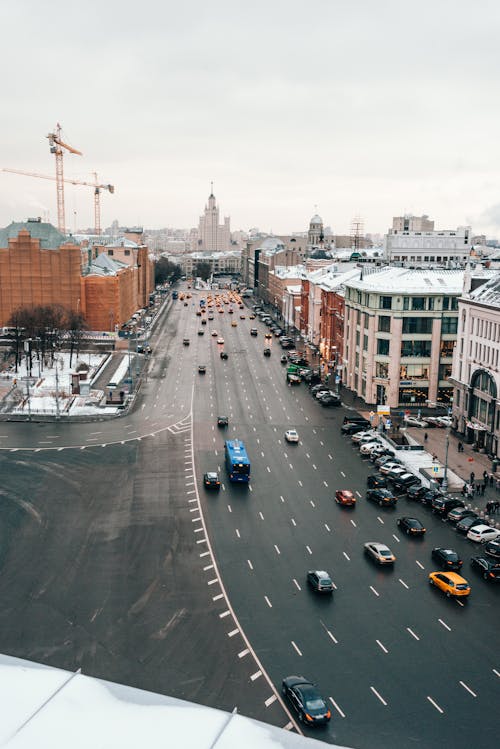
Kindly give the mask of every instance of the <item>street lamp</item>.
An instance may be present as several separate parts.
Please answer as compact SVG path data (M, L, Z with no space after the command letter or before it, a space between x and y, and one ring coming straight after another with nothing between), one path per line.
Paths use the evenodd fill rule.
M448 470L448 461L449 441L451 425L451 421L446 428L446 435L445 458L445 463L443 476L442 487L443 491L447 491L448 487L448 476L447 478ZM448 416L452 415L451 414L451 407L448 408Z

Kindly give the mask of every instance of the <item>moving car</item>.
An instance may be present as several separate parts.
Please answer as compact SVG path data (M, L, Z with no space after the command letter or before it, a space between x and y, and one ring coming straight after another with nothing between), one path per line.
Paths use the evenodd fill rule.
M372 474L367 477L367 484L368 488L373 489L382 489L382 488L386 489L388 485L386 477L385 477L380 474L376 473L377 474Z
M206 472L204 475L204 484L206 489L210 489L219 490L220 488L220 482L219 477L217 472Z
M484 580L492 582L500 582L500 564L497 562L482 556L473 556L470 561L472 568L481 573Z
M294 429L290 429L285 432L285 440L289 443L294 443L298 444L299 442L299 437L298 432Z
M453 596L458 597L468 596L471 591L468 581L455 572L440 571L436 572L431 572L429 575L429 583L443 591L449 597Z
M264 348L263 353L264 356L270 357L271 355L271 349L269 348Z
M373 502L377 503L380 507L387 506L395 506L397 502L397 497L393 495L391 491L386 488L380 488L376 489L368 489L366 495L366 499Z
M417 536L423 536L427 530L421 522L421 521L416 518L405 516L403 516L397 520L398 527L408 535Z
M205 330L202 329L198 330L198 334L199 336L203 336L204 335L204 331Z
M219 337L217 340L217 344L223 345L224 343L224 339L223 337Z
M184 338L183 341L183 345L185 346L189 346L190 344L190 339L188 338Z
M255 328L251 328L250 331L250 335L253 336L257 336L258 334L258 330Z
M416 417L410 416L409 416L404 419L406 425L411 426L423 428L427 428L429 424L425 421Z
M366 425L358 423L346 423L341 426L341 433L345 435L353 435L366 429Z
M228 354L226 352L222 351L220 353L220 358L223 360L227 360L228 358Z
M217 419L217 426L220 427L227 427L229 423L229 421L228 416L218 416Z
M494 540L492 541L488 541L484 546L484 553L496 560L500 560L500 541Z
M297 713L299 721L308 725L314 725L323 724L329 721L331 717L331 712L326 703L314 684L303 677L299 676L289 676L282 680L282 693L288 700Z
M323 593L333 593L334 586L330 576L326 571L315 570L307 572L307 582L316 592Z
M375 560L379 565L392 564L395 562L396 558L390 549L384 544L377 542L368 542L364 544L365 554Z
M213 338L218 336L218 332L215 330L213 330L211 334Z
M341 400L337 395L333 394L334 395L325 395L317 400L323 407L336 407L341 405Z
M344 490L336 490L335 495L335 501L339 504L347 506L354 506L356 502L356 499L352 491L343 489Z
M200 365L199 364L198 369L199 374L205 374L206 372L206 366L204 365Z
M478 524L478 525L471 527L466 534L468 539L476 542L485 543L500 537L500 530L494 528L485 524Z
M287 363L287 359L286 355L282 354L284 355L281 355L280 360L281 363Z
M446 569L456 571L460 570L463 564L457 553L453 550L440 547L435 547L431 553L432 559L437 562L442 569Z
M235 320L234 319L231 323L231 327L237 327L237 321Z
M269 333L265 333L265 339L272 339L272 334L268 332Z

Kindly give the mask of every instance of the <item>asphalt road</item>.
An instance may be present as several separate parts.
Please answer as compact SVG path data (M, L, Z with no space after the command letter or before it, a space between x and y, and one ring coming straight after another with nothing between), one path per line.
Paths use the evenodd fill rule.
M500 593L464 569L473 586L472 599L462 606L427 586L432 546L453 545L466 561L477 550L425 510L402 499L397 510L381 510L363 499L370 467L338 432L345 409L321 409L303 387L287 388L279 343L273 339L271 358L264 358L264 325L224 312L202 329L194 307L177 302L159 330L151 370L133 413L119 420L85 425L0 424L3 511L0 515L0 651L145 688L247 714L281 726L290 722L266 677L268 673L278 691L283 676L298 673L315 680L333 708L330 726L310 733L313 737L358 748L485 747L495 743L500 721L494 707L500 696L497 625ZM223 440L228 436L244 439L252 462L252 479L248 488L228 484L223 466ZM363 557L362 546L368 539L386 542L398 556L394 570L379 570ZM317 598L304 584L307 569L328 569L337 587L333 599ZM421 542L400 535L394 519L405 513L418 515L429 529ZM203 472L220 467L223 486L219 494L198 492ZM350 488L358 493L358 506L352 511L333 502L335 488ZM284 443L284 430L296 426L301 438L299 446ZM216 429L217 414L229 415L229 430ZM223 336L228 360L223 362L214 329ZM198 363L207 365L207 375L197 374ZM260 328L257 339L248 334L251 326ZM185 335L192 341L188 348L181 345Z

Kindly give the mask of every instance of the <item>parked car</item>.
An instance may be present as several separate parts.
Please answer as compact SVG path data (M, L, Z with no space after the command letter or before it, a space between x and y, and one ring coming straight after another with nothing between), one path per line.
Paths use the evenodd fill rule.
M485 543L483 551L489 556L496 560L500 560L500 541L495 540Z
M401 465L401 460L396 457L392 455L383 455L375 460L375 465L378 466L380 472L381 467L388 464L397 465Z
M367 484L368 488L381 489L386 489L388 486L387 478L377 472L376 474L372 474L367 477Z
M386 474L389 481L394 482L394 480L408 473L407 469L401 465L397 465L392 468Z
M362 431L365 431L366 426L359 423L346 423L341 426L341 433L345 435L353 435Z
M318 400L322 407L336 407L342 405L339 397L335 395L325 395Z
M428 488L423 485L413 484L407 490L406 495L407 499L415 501L420 501L422 496L428 491Z
M408 535L417 536L422 536L426 533L426 529L419 519L412 517L405 516L398 518L397 523L399 528Z
M379 470L382 474L387 475L394 469L398 468L401 469L401 465L400 461L392 460L380 464Z
M471 558L471 567L480 573L485 580L491 582L500 582L500 564L493 560L483 556L475 556Z
M373 439L375 440L365 442L361 442L360 447L360 454L369 456L373 450L377 448L382 443L377 439Z
M470 586L467 580L455 572L440 572L431 572L429 575L429 583L443 591L448 597L462 597L470 595Z
M408 489L413 486L421 486L420 479L412 473L408 472L405 472L400 475L393 478L392 479L393 488L401 492L407 492Z
M439 498L441 498L444 496L440 491L430 489L423 494L420 499L421 504L427 507L431 508L434 501Z
M367 428L371 428L371 422L364 417L359 416L355 415L345 415L343 421L343 425L350 424L360 424Z
M364 430L356 433L351 436L351 442L355 444L361 442L363 439L368 437L372 441L376 436L376 432L373 430Z
M368 542L364 544L365 554L381 565L392 565L396 561L396 557L386 545L378 542Z
M453 497L437 497L431 502L432 511L437 514L443 517L448 515L450 511L458 507L463 507L463 503L461 499Z
M449 512L447 516L447 520L452 523L457 523L466 517L472 517L476 518L479 516L475 512L463 506L457 506Z
M316 592L323 593L328 593L332 594L334 589L334 585L328 572L319 570L315 570L307 572L307 582Z
M484 524L480 524L471 527L466 534L468 539L475 542L481 543L485 543L488 541L494 540L500 537L500 530L494 528L488 525Z
M377 503L381 507L386 506L390 506L394 507L397 502L397 497L390 491L386 488L379 488L375 489L368 489L366 493L366 499L373 502Z
M483 525L484 523L482 519L476 516L466 516L456 524L456 530L460 533L466 535L469 531L472 528L479 525Z
M427 428L429 424L425 421L416 417L410 416L406 417L405 418L405 423L407 426L411 426L423 428Z
M454 550L440 547L435 547L431 553L432 559L437 562L442 569L447 569L457 571L463 566L463 562Z
M331 717L331 712L326 703L314 684L303 677L297 676L290 676L283 679L282 686L282 694L290 703L293 708L297 713L299 721L305 724L310 725L323 724L329 721Z

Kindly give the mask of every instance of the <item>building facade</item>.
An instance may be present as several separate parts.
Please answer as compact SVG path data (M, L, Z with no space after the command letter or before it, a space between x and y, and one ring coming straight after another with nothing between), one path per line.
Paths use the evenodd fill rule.
M230 227L230 217L224 217L224 223L219 225L219 207L217 206L215 197L212 190L205 208L204 213L199 219L198 238L198 247L199 251L218 252L229 250L231 246Z
M463 436L464 440L497 457L499 453L500 421L500 273L496 273L486 281L483 277L480 284L467 270L464 282L464 292L459 301L459 320L456 346L451 381L454 386L453 413L454 425L459 434Z
M408 264L421 266L458 264L463 266L468 261L472 245L472 233L470 227L459 227L454 230L434 231L434 222L427 217L404 216L394 218L392 227L384 237L384 250L386 260L390 263Z
M360 280L346 282L345 301L344 384L365 400L367 404L384 404L394 408L400 406L423 405L430 403L450 404L454 389L449 381L458 322L458 299L461 294L464 272L460 270L417 270L391 267L387 268L364 270Z

